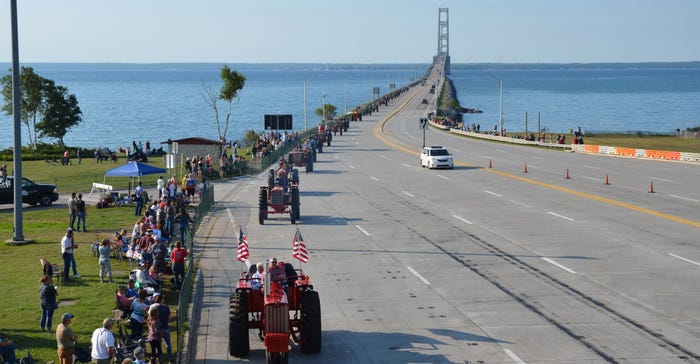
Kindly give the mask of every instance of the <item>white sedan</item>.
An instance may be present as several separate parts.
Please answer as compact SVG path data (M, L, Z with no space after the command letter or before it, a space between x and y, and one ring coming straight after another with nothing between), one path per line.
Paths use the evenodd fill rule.
M452 169L454 166L454 161L452 156L447 150L441 146L428 146L423 148L420 157L420 163L421 167L436 168L448 168Z

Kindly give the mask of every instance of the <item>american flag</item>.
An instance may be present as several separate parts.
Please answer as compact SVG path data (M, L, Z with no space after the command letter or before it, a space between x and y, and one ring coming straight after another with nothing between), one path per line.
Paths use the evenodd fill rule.
M293 242L293 252L292 256L296 259L304 263L308 263L308 252L305 245L301 233L297 227Z
M237 251L237 260L243 262L247 260L249 258L248 243L247 239L241 228L239 228L239 235Z

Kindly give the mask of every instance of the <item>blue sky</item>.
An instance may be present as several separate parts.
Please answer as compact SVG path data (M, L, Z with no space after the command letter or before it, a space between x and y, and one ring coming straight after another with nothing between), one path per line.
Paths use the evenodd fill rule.
M453 63L498 62L512 63L519 62L583 62L700 61L700 20L700 1L694 0L366 0L341 1L275 0L131 0L108 1L87 0L19 0L20 58L21 62L202 62L249 63L428 63L437 50L438 8L449 7L450 53ZM10 29L10 1L2 1L0 13L0 62L11 62Z

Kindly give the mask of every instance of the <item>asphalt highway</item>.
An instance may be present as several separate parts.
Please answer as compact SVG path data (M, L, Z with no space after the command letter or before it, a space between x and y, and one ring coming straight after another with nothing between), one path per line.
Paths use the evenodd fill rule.
M215 184L216 204L197 233L197 254L204 289L200 324L192 328L196 338L196 363L265 362L264 347L255 330L250 331L251 353L246 359L228 356L228 301L240 271L248 268L234 259L239 226L248 236L252 264L273 256L301 265L291 257L294 232L298 226L310 251L310 261L302 266L321 298L323 325L322 353L306 355L292 345L290 363L663 363L700 362L700 240L700 165L588 155L471 140L433 129L426 130L426 145L445 145L458 161L453 170L428 170L419 166L418 154L423 142L418 120L426 111L420 100L428 97L429 84L414 88L361 122L353 122L348 133L337 135L318 157L313 173L300 173L301 221L292 226L287 215L274 215L261 226L257 220L258 187L265 184L264 174Z

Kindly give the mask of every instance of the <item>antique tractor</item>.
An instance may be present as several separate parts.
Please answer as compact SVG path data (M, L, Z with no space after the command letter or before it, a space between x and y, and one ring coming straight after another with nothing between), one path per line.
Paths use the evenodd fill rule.
M313 172L313 156L314 152L309 144L305 144L299 146L288 155L288 165L293 166L300 167L305 166L305 173Z
M300 218L300 197L298 185L298 170L294 169L291 170L291 179L287 180L281 180L275 177L274 171L271 168L267 186L261 186L259 192L259 224L263 224L270 214L289 214L292 225Z
M318 353L321 349L321 311L318 293L309 282L309 277L300 272L299 276L287 274L285 282L271 281L269 272L265 275L263 288L259 289L252 288L251 280L243 272L237 284L236 291L231 295L229 303L229 351L231 356L246 357L250 353L249 329L257 329L259 338L264 341L266 356L266 363L287 364L290 347L290 340L299 345L303 353ZM285 270L295 270L288 262Z

